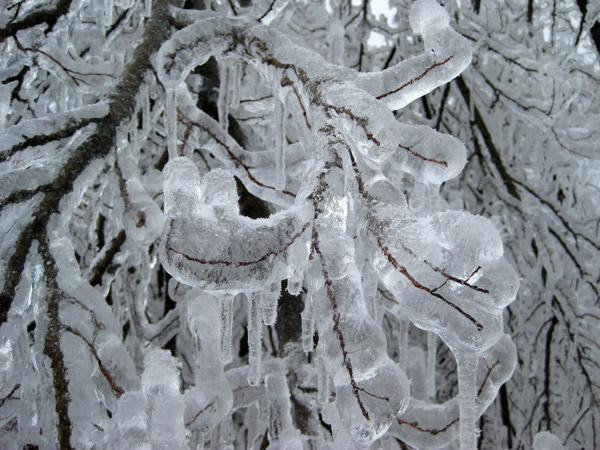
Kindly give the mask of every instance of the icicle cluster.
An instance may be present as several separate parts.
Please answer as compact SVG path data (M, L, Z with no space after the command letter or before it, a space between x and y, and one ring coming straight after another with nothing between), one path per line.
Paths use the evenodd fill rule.
M393 434L414 445L430 448L447 443L447 434L459 434L462 448L476 448L476 420L514 369L515 351L502 329L502 309L514 299L519 281L502 256L502 242L490 221L459 211L447 210L437 193L441 183L457 175L465 163L465 149L459 141L427 128L398 124L391 113L458 75L470 61L470 51L464 40L449 27L447 13L433 1L422 0L413 6L410 24L424 39L426 53L378 73L361 74L329 63L312 52L295 44L275 28L248 18L213 17L193 22L173 36L160 50L156 69L166 89L170 160L164 170L166 228L160 251L161 263L177 281L229 299L237 293L246 293L249 360L248 384L257 387L263 378L263 327L275 323L281 281L286 279L290 290L297 295L303 278L306 291L302 325L302 350L312 352L314 332L318 332L318 396L321 403L329 402L328 380L332 381L339 419L354 442L368 445L385 434L393 423ZM406 369L389 358L379 319L384 310L429 332L425 399L412 400ZM243 149L228 133L231 112L239 109L240 85L257 81L273 95L273 140L261 151ZM219 122L197 108L184 79L212 56L220 63ZM427 402L435 400L436 334L457 357L459 393L457 399L439 405ZM202 176L191 158L174 156L182 127L197 129L200 141L228 170L215 169ZM235 175L253 194L277 205L279 210L266 219L250 219L239 214ZM439 441L423 431L459 413L460 422ZM230 305L222 302L223 340L229 340ZM344 51L336 46L344 37L333 24L328 31L336 55ZM274 440L291 426L284 415L270 432ZM390 294L391 305L378 302L378 284ZM279 383L280 375L267 375L266 384ZM230 349L230 342L222 342L222 349Z

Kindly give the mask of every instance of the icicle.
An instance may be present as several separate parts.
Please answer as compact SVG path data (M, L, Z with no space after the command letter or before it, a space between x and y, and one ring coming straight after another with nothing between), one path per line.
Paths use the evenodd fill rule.
M231 108L235 108L239 107L240 100L239 96L239 92L241 80L241 63L235 63L231 65L230 74L230 85L229 104Z
M60 95L61 111L65 111L69 110L69 102L70 98L68 85L66 83L62 83L60 86Z
M377 302L379 278L377 273L371 264L367 260L364 264L362 271L362 286L366 305L370 316L378 323L378 319Z
M266 396L268 403L268 437L271 444L271 447L290 450L302 450L302 434L294 427L291 414L291 408L290 393L286 378L286 369L284 361L280 359L275 359L269 363L269 370L265 377L265 386Z
M105 11L104 16L104 25L109 28L112 24L113 1L114 0L104 0Z
M460 417L459 426L460 446L461 450L475 450L477 446L478 431L476 427L476 372L478 358L477 354L467 353L456 355L458 373L459 401L459 413Z
M151 16L152 6L152 0L144 0L145 9L145 13L144 13L146 17L150 17Z
M376 308L376 296L374 295L366 295L367 293L365 292L365 301L367 310L370 316L377 322L377 316L376 318L377 313Z
M131 8L134 2L134 0L117 0L117 4L121 9L125 10Z
M232 361L232 323L233 317L232 310L234 297L230 294L219 296L220 316L221 324L221 347L220 358L224 365Z
M177 122L176 99L176 89L170 89L167 91L166 102L166 113L167 131L168 147L169 159L174 159L177 155L177 128L176 126Z
M76 91L73 95L73 108L80 108L84 106L83 100L83 96L82 92Z
M290 413L291 406L290 399L290 395L285 376L285 369L282 360L275 360L269 364L270 369L265 377L265 386L266 394L269 406L269 439L271 443L279 440L284 430L293 428L292 419Z
M327 34L327 43L329 46L329 58L332 63L340 65L343 64L345 30L343 22L338 19L333 19L328 21Z
M436 390L435 377L437 350L437 336L434 332L429 332L427 336L427 369L426 390L428 399L432 400L434 399Z
M222 444L232 444L235 438L235 434L233 426L233 422L231 416L225 416L219 426L220 438Z
M285 172L284 149L285 134L284 111L283 103L277 99L275 99L275 117L274 124L275 146L276 176L275 187L281 190L285 189Z
M142 117L142 125L144 137L148 135L150 131L151 123L150 99L150 94L148 89L144 89L142 97L143 108Z
M399 365L401 369L405 372L407 371L408 341L408 334L410 322L407 317L399 317L400 324L399 339Z
M317 357L318 383L318 387L317 400L319 404L324 405L329 402L329 379L327 371L320 350Z
M205 445L206 438L205 437L205 433L201 431L197 430L195 430L196 438L196 447L194 447L198 450L202 450L206 448Z
M138 130L137 119L136 122L132 121L132 126L130 132L130 142L132 142L132 151L136 152L136 154L140 147L140 143L138 139ZM137 109L133 117L137 117L137 115L139 111L139 109Z
M275 323L277 316L277 308L281 290L281 282L270 283L262 292L261 295L261 308L262 318L265 325L272 325Z
M313 351L314 339L314 308L312 300L312 297L307 295L305 305L304 311L302 313L302 346L303 350L307 353Z
M268 403L267 399L263 396L261 396L258 401L257 403L258 413L258 420L261 424L265 424L265 425L269 423L269 412Z
M248 335L249 359L249 363L248 382L250 386L256 386L260 381L261 366L262 346L262 324L260 312L260 292L256 292L248 295L247 301L248 303L247 321Z
M471 123L475 122L475 110L474 99L474 95L470 95L469 100L469 105L470 121Z
M31 89L32 83L36 80L38 72L39 72L39 67L37 66L32 66L28 73L26 75L24 79L25 81L23 82L22 89L26 91L27 90Z
M229 104L228 99L229 83L230 71L226 65L225 61L221 61L219 68L220 84L218 99L217 103L218 111L219 122L223 130L227 132L228 130L228 117L229 113L228 108Z

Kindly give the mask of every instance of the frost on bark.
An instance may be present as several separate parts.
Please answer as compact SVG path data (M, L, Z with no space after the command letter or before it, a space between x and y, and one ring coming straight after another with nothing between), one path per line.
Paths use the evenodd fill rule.
M505 334L503 315L515 297L524 268L517 239L505 232L506 223L470 213L463 207L486 214L470 197L475 175L461 175L469 154L457 136L480 150L494 167L491 180L501 182L516 209L526 211L526 199L549 209L561 228L543 227L535 255L545 247L555 270L543 278L560 288L560 262L552 260L550 238L558 240L582 273L582 282L594 290L593 269L579 261L596 242L502 163L496 132L477 97L471 59L472 33L452 29L448 13L433 0L420 0L409 8L397 1L395 25L373 13L368 3L192 1L170 5L167 1L94 0L78 2L14 2L1 13L0 105L1 249L0 272L0 437L1 447L80 448L352 448L356 446L477 449L481 418L518 365L512 334L521 337L547 332L546 354L550 356L559 328L584 312L565 310L534 331L510 315ZM587 343L579 337L580 366L595 397ZM439 108L438 123L422 118L439 91L447 105ZM556 126L556 140L566 146L581 130ZM368 42L374 29L392 46L385 55ZM545 111L543 101L518 99L516 107ZM510 265L494 221L509 238ZM531 443L522 424L511 442ZM550 406L552 377L547 375L542 394ZM563 304L558 294L544 302L544 311ZM496 85L502 106L512 95ZM528 296L543 289L526 281ZM535 442L552 442L557 436L542 434ZM455 126L445 125L443 107ZM471 135L458 125L468 122Z

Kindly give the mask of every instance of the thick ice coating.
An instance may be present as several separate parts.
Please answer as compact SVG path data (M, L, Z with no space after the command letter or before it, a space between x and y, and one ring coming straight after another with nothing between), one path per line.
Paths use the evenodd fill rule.
M514 369L515 356L511 341L503 332L502 311L515 297L519 279L504 258L501 239L490 221L461 211L448 210L439 195L439 185L459 174L466 162L466 149L460 141L424 126L398 124L393 112L459 75L470 62L472 52L466 40L450 28L448 13L433 0L418 0L409 16L412 29L423 37L425 53L376 73L362 73L331 63L344 61L344 24L336 21L326 28L330 62L294 42L270 24L287 3L278 2L261 18L198 17L179 11L176 16L194 23L180 30L161 48L157 60L157 74L168 91L167 114L170 159L164 169L165 227L159 255L164 268L178 281L217 295L222 328L219 349L223 363L231 360L232 296L243 291L246 303L237 312L244 317L248 343L247 367L235 379L245 378L251 393L265 382L271 418L268 431L272 444L281 446L283 439L302 445L289 417L290 395L281 362L264 351L265 326L277 326L282 280L287 279L287 292L302 296L305 305L301 317L301 354L313 352L315 331L319 337L315 361L318 404L327 404L334 386L336 413L326 406L335 433L346 433L355 444L370 445L389 431L414 445L434 448L457 437L466 450L476 446L476 421ZM228 134L231 112L241 108L241 88L248 82L269 87L270 93L256 101L270 102L268 150L255 151L244 148ZM212 56L219 62L218 121L199 109L184 79ZM459 395L441 406L427 402L435 397L436 351L439 336L457 358ZM213 169L201 177L194 162L176 147L182 125L188 138L192 131L225 169ZM234 173L250 192L282 208L267 219L253 220L240 215ZM400 365L389 357L381 322L383 310L402 320ZM407 342L409 322L427 332L427 363L411 364ZM406 367L414 374L426 373L425 388L411 393ZM415 423L444 428L446 441L423 434ZM390 294L383 308L378 297L384 288ZM412 354L424 355L422 350L413 348ZM291 362L290 370L302 371ZM487 362L497 358L491 370Z
M253 220L239 215L235 181L228 171L214 170L201 179L194 164L187 158L177 158L170 161L165 168L165 209L167 213L166 229L161 245L160 255L163 265L176 279L187 284L211 290L243 291L255 290L260 292L269 282L273 268L277 261L285 259L285 250L304 232L299 216L292 211L276 214L267 219ZM180 177L179 169L189 175L185 179Z

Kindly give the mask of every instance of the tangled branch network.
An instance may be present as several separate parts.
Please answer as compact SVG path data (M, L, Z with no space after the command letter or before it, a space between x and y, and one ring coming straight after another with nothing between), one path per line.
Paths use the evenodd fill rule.
M151 59L154 67L132 90L135 65L127 67L116 91L135 106L121 108L118 98L77 110L77 119L65 113L48 123L32 120L48 137L59 128L68 129L54 141L73 135L65 150L76 149L60 171L39 177L63 176L72 192L63 198L50 183L30 196L42 195L42 205L15 247L26 250L8 263L22 266L24 275L6 274L3 293L14 293L1 348L42 346L50 379L30 377L17 387L22 398L42 398L54 405L58 419L44 419L45 430L56 420L59 443L87 449L92 441L110 448L131 448L146 442L154 448L183 448L236 442L239 422L244 424L245 439L266 435L272 449L339 448L393 438L422 449L442 448L457 439L463 449L476 449L477 421L515 369L516 349L503 330L503 310L515 298L519 280L504 258L501 238L490 221L451 207L439 195L440 184L458 175L467 161L463 143L430 128L399 123L392 113L459 75L471 61L468 43L450 28L448 13L433 0L417 0L410 13L411 27L424 40L424 53L380 72L364 73L326 61L317 51L300 45L282 31L297 5L277 0L255 5L236 17L229 11L196 11L145 2L149 28L169 23L180 29L163 42L148 31L143 45L132 56L133 62ZM264 352L263 332L277 321L282 286L303 306L300 342L287 342L280 354ZM456 357L459 394L443 403L436 402L436 353L438 337ZM88 235L87 209L101 209L116 237L96 255L87 244L64 236ZM427 335L427 369L423 380L407 379L409 322ZM197 71L215 58L220 82L215 116L199 106L204 79ZM238 184L273 207L272 215L254 220L239 213ZM37 413L34 405L17 418L20 442L40 438L39 425L24 419ZM399 361L390 358L383 319L392 316L398 325ZM7 158L20 151L27 139L26 123L9 129L11 140ZM327 34L333 54L344 53L344 27L335 21ZM33 369L30 363L6 360L3 381ZM232 137L230 119L248 122L245 143ZM36 336L45 338L33 344L14 318L25 324L37 319ZM116 136L116 152L98 153L112 131ZM176 305L165 313L162 289L162 284ZM246 324L248 357L238 350ZM297 418L302 405L306 408L305 423L299 426ZM44 298L43 317L31 305ZM174 355L161 348L176 338ZM302 400L289 395L291 379ZM161 162L152 160L164 147L168 149ZM25 41L22 52L35 48Z
M432 448L438 433L427 433L428 429L442 428L458 407L460 414L460 437L462 448L475 448L476 436L475 422L515 367L515 351L509 337L502 333L502 309L515 298L518 281L504 258L501 240L490 221L461 211L446 210L437 192L441 183L457 175L465 163L465 149L459 141L422 126L399 125L391 113L458 75L470 63L471 51L463 39L449 27L447 13L433 1L419 1L411 11L411 26L424 37L425 53L379 73L364 74L326 62L314 52L301 47L267 24L282 5L277 4L260 20L213 17L198 21L180 11L180 20L194 21L160 48L157 74L167 90L167 126L171 130L164 186L166 227L159 254L164 267L180 282L214 295L225 310L232 295L243 291L248 299L249 385L257 385L261 379L261 327L275 322L281 280L288 279L288 291L297 295L306 284L304 350L311 350L314 327L319 332L318 356L324 368L321 376L333 380L336 395L334 412L354 441L368 445L388 431L408 442ZM386 343L374 304L379 282L394 296L387 310L440 337L453 351L458 362L459 400L437 405L410 398L409 382L403 370L386 354ZM234 100L257 79L273 90L273 150L246 151L224 132L226 112L220 110L221 126L197 107L184 81L193 68L204 63L213 55L223 67L248 67L248 86L241 85L237 69L225 89ZM177 121L197 130L228 170L214 170L201 178L193 161L176 147ZM266 219L252 220L238 214L235 174L255 196L279 205L280 211ZM408 182L413 188L409 202L401 188ZM485 362L496 362L492 372Z

